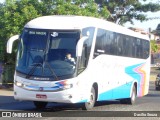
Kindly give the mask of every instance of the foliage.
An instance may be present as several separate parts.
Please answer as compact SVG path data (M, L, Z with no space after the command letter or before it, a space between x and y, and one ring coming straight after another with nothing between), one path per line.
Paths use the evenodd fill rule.
M99 17L107 19L108 18L110 13L109 12L107 8L105 7L102 8L102 11L98 11L98 5L92 0L76 0L76 2L71 2L71 0L54 0L54 2L51 1L53 0L42 0L42 6L43 4L42 11L42 15L73 15L88 16Z
M10 37L16 34L20 34L23 28L23 27L26 23L27 22L34 18L39 17L37 16L41 16L40 15L36 9L34 2L39 2L36 0L31 1L25 0L23 0L19 2L16 2L16 4L14 4L10 2L7 3L9 4L1 4L0 9L0 37L1 45L5 46L7 41L9 38ZM14 53L10 55L6 54L6 47L4 47L1 49L0 56L0 61L3 61L7 63L14 64L15 62L15 57L16 49L12 50L14 51Z
M157 45L155 40L152 40L150 41L151 45L151 51L154 53L158 52L159 48L159 46Z
M143 21L148 20L146 14L145 16L145 12L152 11L150 12L155 12L160 10L160 4L158 3L153 3L143 4L139 1L143 1L141 0L95 0L97 4L100 4L102 6L106 6L109 11L110 11L111 15L109 19L110 21L114 21L115 23L119 18L120 20L119 24L123 25L124 23L129 22L133 24L133 19L134 19L138 20L142 22ZM116 8L120 8L119 13L116 11L119 11L114 8ZM142 0L144 1L146 0Z

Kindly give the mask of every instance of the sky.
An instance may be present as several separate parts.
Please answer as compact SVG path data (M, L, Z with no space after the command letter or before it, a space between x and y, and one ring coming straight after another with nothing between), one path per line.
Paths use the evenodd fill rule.
M128 22L129 23L124 24L125 27L132 27L141 28L145 30L146 31L148 31L149 28L151 28L151 30L155 30L158 24L160 24L160 19L154 19L155 20L150 20L142 22L134 20L133 23L134 21L134 25L133 25ZM159 17L160 18L160 11L154 13L152 12L150 12L146 13L147 17L151 18L152 17ZM159 3L160 5L160 0L146 0L146 2L143 2L143 0L139 0L144 4L152 2L155 3ZM5 1L6 0L0 0L1 3Z
M6 0L0 0L0 3L2 3Z
M151 30L155 30L156 29L158 24L160 24L160 19L155 19L153 20L144 21L142 22L134 20L133 23L134 21L134 25L130 24L131 23L126 23L125 26L128 27L132 27L141 28L145 30L146 31L148 31L149 28L151 28ZM148 18L153 18L151 17L155 18L153 17L159 17L160 18L160 11L156 12L147 12L146 14ZM141 1L143 4L150 3L150 2L160 4L160 0L146 0L146 2L144 2L141 0Z

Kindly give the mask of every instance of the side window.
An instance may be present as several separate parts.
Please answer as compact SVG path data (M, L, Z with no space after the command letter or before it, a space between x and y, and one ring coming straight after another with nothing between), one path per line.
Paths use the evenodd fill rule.
M87 62L88 64L88 60L90 55L92 44L95 31L95 28L93 27L90 27L82 29L82 36L88 36L89 37L88 40L85 41L85 43L87 46Z
M105 47L105 53L108 54L112 54L112 53L111 50L112 52L112 48L111 44L114 37L113 34L113 32L107 31L106 34Z
M117 55L117 54L118 48L117 50L118 46L117 47L118 44L119 36L115 33L113 33L113 36L111 44L111 55Z
M142 58L143 54L142 56L142 40L140 39L136 39L136 58Z
M78 75L80 73L87 67L88 61L89 57L88 59L88 53L87 55L88 51L87 42L90 40L88 39L84 42L82 50L82 54L80 58L79 57L78 68Z
M132 37L131 36L132 46L132 57L135 58L136 58L136 51L137 53L136 49L137 51L136 44L136 38Z
M142 41L143 43L142 42L143 50L143 58L145 59L149 57L150 50L150 46L149 41L142 40L144 41Z
M124 47L123 42L123 37L124 35L118 33L116 38L117 40L117 55L119 56L123 56L124 54L123 55L124 52L123 45Z
M110 36L111 42L110 47L111 53L109 54L113 55L117 55L117 44L116 33L112 32L109 33L111 33Z
M101 54L105 54L105 44L106 34L105 30L101 29L98 29L97 34L96 40L94 53L94 57L96 57Z
M150 46L149 41L143 40L135 37L129 36L122 34L109 31L101 29L98 29L97 34L95 48L94 53L94 57L97 57L98 55L105 54L121 56L128 57L144 59L146 59L149 55Z
M123 55L127 57L132 57L132 42L129 36L124 36L123 34Z
M82 55L80 59L79 67L80 69L84 69L86 66L88 62L87 58L88 60L87 55L87 44L85 43L83 44Z

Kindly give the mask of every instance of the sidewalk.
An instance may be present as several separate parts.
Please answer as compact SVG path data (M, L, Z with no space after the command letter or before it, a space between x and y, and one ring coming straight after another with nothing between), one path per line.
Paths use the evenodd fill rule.
M0 96L13 96L13 85L4 85L0 84Z
M13 96L14 94L13 90L4 89L0 89L0 96Z
M2 105L11 103L16 102L16 101L13 96L14 94L13 90L4 89L0 89L0 108L1 106Z

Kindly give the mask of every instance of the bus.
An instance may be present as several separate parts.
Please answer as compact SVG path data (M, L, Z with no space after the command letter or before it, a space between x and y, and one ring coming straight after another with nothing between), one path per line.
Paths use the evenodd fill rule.
M37 109L41 109L45 108L48 102L78 104L80 103L83 110L87 110L92 109L97 101L118 100L124 104L134 104L137 97L141 97L147 94L149 89L150 63L150 42L148 36L140 34L119 25L100 19L91 17L79 16L56 16L44 16L36 18L28 22L24 27L22 34L13 36L7 41L7 52L12 54L12 45L16 39L19 41L18 51L17 54L14 79L14 98L17 100L23 100L32 101ZM69 55L71 57L70 62L66 60Z

